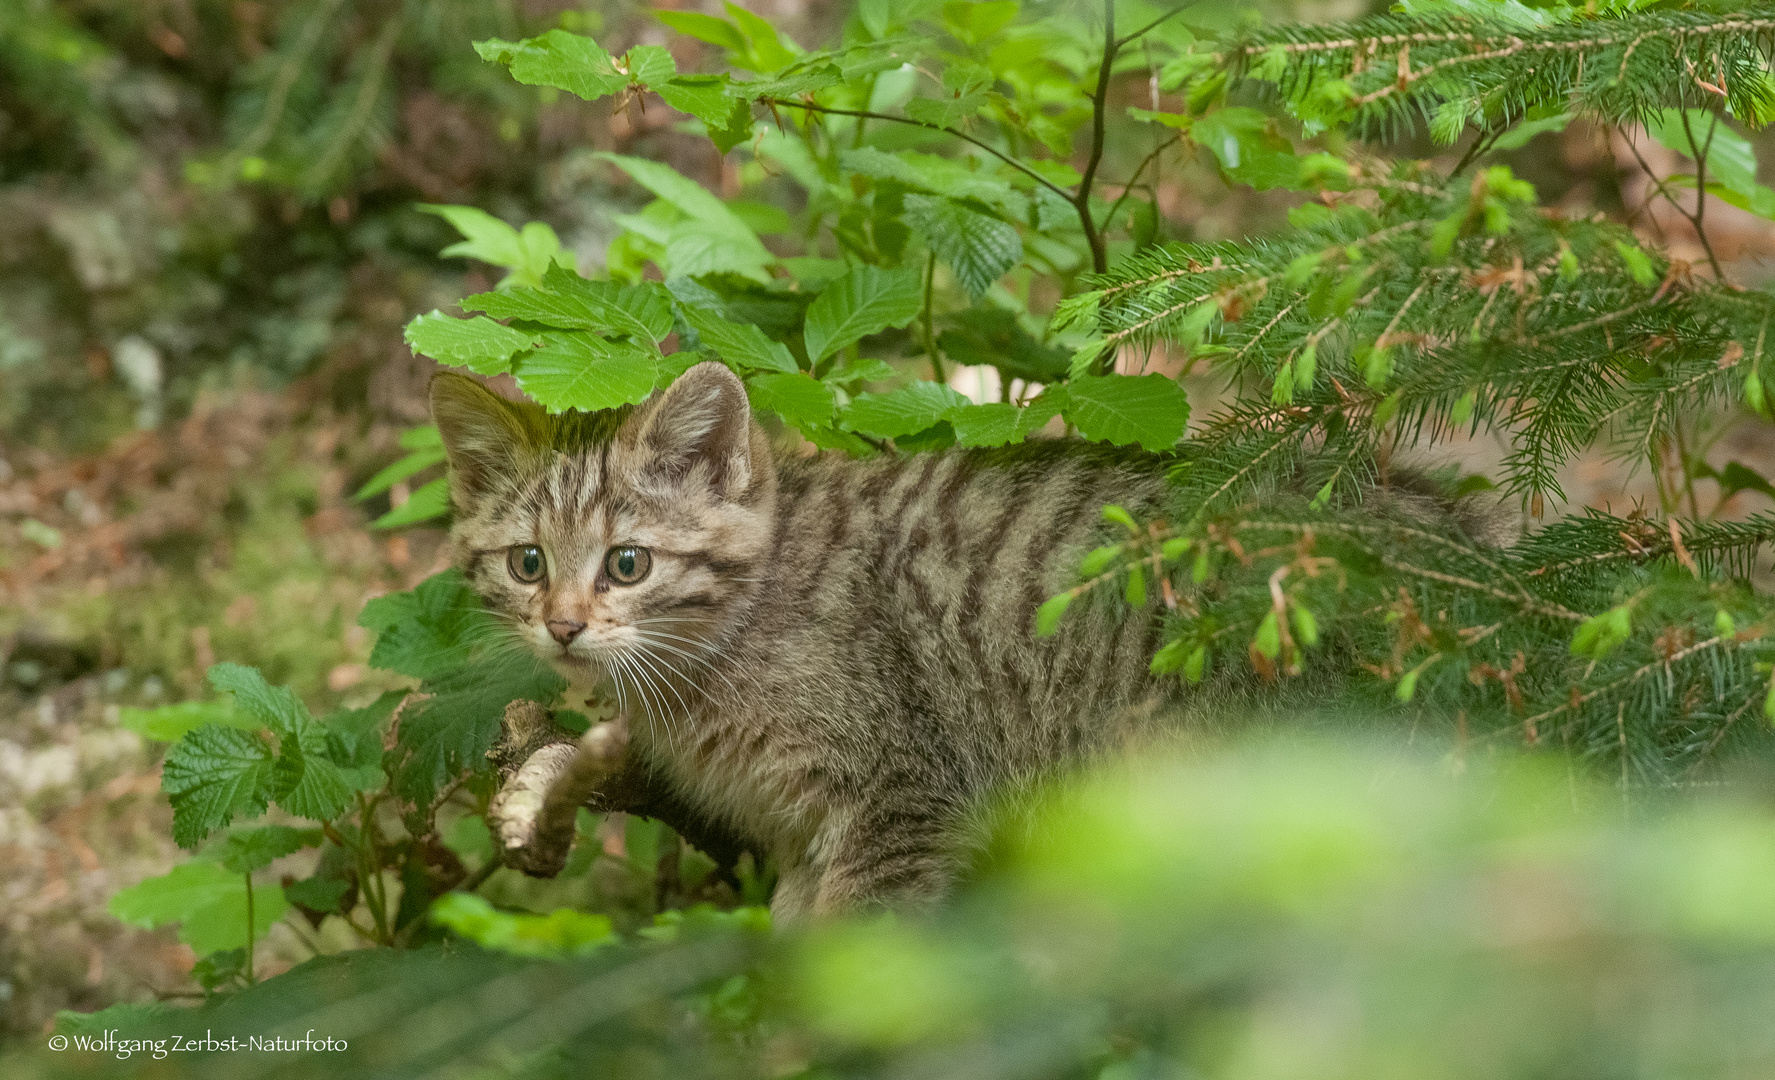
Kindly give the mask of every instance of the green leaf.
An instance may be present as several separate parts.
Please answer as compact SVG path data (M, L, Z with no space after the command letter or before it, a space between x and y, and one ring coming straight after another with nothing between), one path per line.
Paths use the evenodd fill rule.
M730 127L737 100L727 93L730 80L724 75L692 75L673 78L661 83L652 84L650 88L672 108L702 120L711 130Z
M886 328L904 326L920 312L922 301L922 283L915 267L892 271L870 266L859 266L830 284L810 306L806 315L805 338L809 360L816 363L845 347Z
M358 622L379 634L369 662L374 666L423 680L420 688L428 697L410 702L402 711L396 746L389 754L390 788L400 799L427 806L441 786L462 771L486 767L484 755L498 735L504 706L519 698L552 705L566 683L528 650L513 652L497 648L504 632L502 623L486 611L458 572L452 570L430 577L413 590L379 597L365 605Z
M665 243L671 274L687 276L726 271L762 277L761 267L775 260L753 231L716 196L663 163L601 151L593 156L613 163L663 201L676 208L691 221L676 227Z
M562 329L582 329L628 336L638 342L659 342L672 332L671 296L656 282L624 287L608 282L586 280L567 268L552 267L543 279L546 289L522 288L472 295L458 303L464 310L482 311L497 318L515 318Z
M561 907L547 915L498 911L484 898L473 893L449 892L434 901L429 915L434 922L487 949L527 957L566 957L587 955L618 941L609 917Z
M1574 655L1600 660L1630 637L1632 632L1630 608L1626 605L1620 605L1584 621L1574 635L1570 645L1570 652Z
M798 371L796 363L786 346L770 339L755 325L731 320L723 313L691 304L680 304L680 310L685 320L696 332L701 343L715 351L721 358L738 367L792 374Z
M1275 132L1271 118L1259 110L1245 107L1225 107L1199 117L1190 127L1190 138L1213 154L1228 177L1237 182L1248 184L1259 190L1296 186L1300 179L1301 164L1288 140Z
M1574 117L1573 113L1562 112L1539 119L1526 120L1493 142L1493 150L1511 150L1520 148L1541 134L1564 131Z
M143 881L112 896L107 909L122 922L149 929L172 922L180 922L179 939L189 945L199 957L248 945L246 877L208 861L193 861L178 866L165 875ZM288 907L282 889L273 884L253 885L253 940L261 940Z
M233 694L238 707L280 736L295 735L313 721L306 707L293 691L283 686L271 687L257 669L228 662L214 664L208 671L208 679L216 689Z
M1752 490L1775 499L1775 485L1758 473L1737 461L1731 461L1721 472L1718 479L1720 487L1720 497L1722 501L1743 490Z
M942 6L942 18L945 28L958 39L970 44L977 44L1004 29L1016 16L1020 8L1019 0L985 0L981 2L967 2L963 0L953 0Z
M448 483L446 477L439 477L425 484L410 494L405 503L393 508L370 524L376 529L388 529L409 526L441 517L449 511L449 496Z
M597 411L642 401L653 391L657 377L656 351L627 342L610 341L590 333L543 333L543 346L523 359L517 366L516 376L520 389L555 414L570 409Z
M1650 286L1658 280L1658 275L1648 256L1637 245L1618 240L1614 242L1614 248L1621 256L1635 282L1642 286Z
M363 500L390 489L393 485L435 465L445 463L448 455L441 449L429 449L408 454L378 472L353 495L354 500Z
M989 447L1022 442L1030 434L1046 425L1060 411L1059 396L1044 394L1026 407L1007 403L970 404L953 409L947 417L954 429L958 444L969 447Z
M861 393L843 411L845 426L860 433L881 438L893 438L919 433L946 419L952 411L971 404L968 398L948 386L920 380L887 394Z
M830 426L835 410L835 400L829 385L798 372L793 374L770 373L754 375L745 382L753 408L774 412L795 425L811 424Z
M257 731L263 726L255 719L234 707L229 700L207 702L187 702L150 709L124 707L119 710L119 725L153 740L169 742L178 740L195 729L208 723Z
M1757 160L1751 143L1714 114L1702 109L1662 109L1647 120L1646 129L1661 145L1693 159L1697 157L1696 148L1704 149L1708 176L1732 191L1748 198L1755 195L1757 188Z
M675 61L667 47L659 45L637 45L627 51L621 66L628 71L631 81L651 87L675 76L677 72Z
M1252 640L1252 645L1259 654L1271 660L1277 659L1280 654L1281 646L1279 621L1274 610L1269 610L1259 624Z
M279 807L296 816L327 823L338 817L351 805L358 786L338 765L316 752L296 753L285 743L277 772L278 791L274 798Z
M986 91L975 90L970 92L939 97L920 97L907 102L904 110L908 116L921 123L952 129L981 110L992 96Z
M1186 658L1183 665L1183 673L1190 684L1200 683L1205 673L1208 656L1206 645L1198 645Z
M1015 227L990 214L983 206L937 196L909 194L904 197L905 221L924 237L931 249L951 270L972 296L979 297L1023 258L1022 241Z
M403 338L413 351L445 364L467 366L478 374L493 375L508 372L512 355L532 348L540 339L539 335L506 327L484 316L460 319L447 316L434 309L431 313L418 316L408 324Z
M224 868L235 873L249 873L264 868L277 859L307 847L318 847L324 838L320 829L299 829L282 825L270 825L231 834L213 854Z
M1171 449L1184 433L1190 412L1186 394L1176 382L1156 373L1143 376L1110 375L1102 376L1079 375L1066 384L1066 415L1086 439L1123 445L1136 444L1154 452Z
M549 267L555 263L572 266L571 256L562 250L558 237L547 223L529 222L519 230L475 207L421 204L418 209L442 216L465 237L464 241L448 246L440 252L441 256L474 258L512 271L498 285L502 288L512 284L538 285Z
M1138 536L1140 532L1139 526L1131 514L1123 507L1114 503L1103 505L1100 513L1103 520L1122 525L1132 536Z
M1291 610L1296 639L1302 646L1310 648L1318 644L1319 636L1317 619L1311 610L1298 603L1293 603Z
M540 36L513 43L496 39L474 43L476 51L483 59L508 66L513 78L520 83L559 88L589 101L621 91L630 81L628 74L618 71L611 55L590 38L554 28Z
M1024 329L1014 312L993 306L980 305L951 316L955 324L938 335L937 344L955 364L994 366L1007 378L1045 384L1062 380L1068 372L1070 352L1063 348L1043 344Z
M256 817L267 809L274 790L274 760L271 747L259 736L235 727L209 723L188 732L169 752L162 771L162 788L173 808L173 839L183 847L193 847L211 833L230 824L237 817Z
M1038 610L1036 617L1036 633L1038 637L1047 637L1057 632L1059 621L1078 594L1071 592L1065 592L1052 597L1043 603Z
M651 13L662 23L681 33L706 43L740 52L747 48L746 39L739 29L731 23L717 17L694 12L684 12L664 10L655 10Z

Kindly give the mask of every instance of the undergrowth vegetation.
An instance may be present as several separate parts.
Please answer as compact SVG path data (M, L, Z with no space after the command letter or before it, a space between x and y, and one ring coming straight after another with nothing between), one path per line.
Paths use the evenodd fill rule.
M1441 764L1324 744L1231 753L1056 794L1040 825L1015 832L956 908L931 922L846 924L797 935L767 935L768 865L725 874L657 823L586 815L569 873L545 887L502 873L483 820L498 780L487 759L510 701L557 702L562 680L508 648L454 572L375 599L358 616L387 693L317 717L292 689L218 651L211 699L127 715L125 725L169 744L162 784L191 862L118 893L111 911L139 926L174 924L200 958L201 1013L131 1005L61 1021L65 1036L235 1030L347 1038L358 1056L250 1065L264 1073L859 1076L1472 1075L1727 1073L1767 1057L1748 1024L1768 996L1766 902L1775 884L1754 806L1724 801L1662 810L1663 788L1727 780L1769 740L1775 604L1755 586L1775 517L1737 513L1737 493L1775 494L1755 468L1714 452L1728 416L1775 417L1763 374L1775 297L1731 280L1707 232L1710 206L1775 218L1750 136L1775 116L1775 5L1411 0L1361 22L1275 25L1209 5L859 2L825 47L805 48L745 7L654 13L675 41L609 51L575 19L535 36L441 17L435 39L479 52L463 86L509 98L523 84L641 114L668 108L713 147L706 178L647 157L598 151L590 160L648 194L593 260L550 227L440 200L420 208L462 237L441 253L496 269L485 288L406 324L414 352L509 384L553 411L632 405L706 358L733 368L785 451L900 455L1058 436L1169 454L1174 496L1160 521L1103 508L1127 538L1086 555L1075 587L1046 601L1029 633L1051 633L1074 604L1165 601L1154 671L1252 708L1281 699L1445 749ZM331 105L274 76L300 124L267 111L234 150L185 162L204 183L242 176L314 201L353 158L405 32L389 20ZM1626 142L1656 196L1692 225L1702 257L1675 259L1607 213L1562 213L1498 155L1576 123ZM1170 241L1156 178L1186 166L1277 197L1286 225L1237 241ZM392 531L448 513L437 433L420 426L359 498L403 492L376 524ZM1596 447L1653 480L1656 501L1623 516L1569 506L1563 470ZM1370 512L1371 501L1440 484L1442 495L1490 499L1466 530ZM1489 473L1404 479L1427 454L1485 433L1509 448ZM261 983L254 946L281 919L318 957ZM1182 380L1206 372L1228 388L1194 415ZM280 69L327 42L319 4ZM1608 985L1627 985L1614 1008L1585 1007ZM216 1054L178 1068L242 1070ZM1656 170L1641 143L1687 165ZM307 873L273 878L300 851ZM1475 1018L1451 1043L1444 1018Z

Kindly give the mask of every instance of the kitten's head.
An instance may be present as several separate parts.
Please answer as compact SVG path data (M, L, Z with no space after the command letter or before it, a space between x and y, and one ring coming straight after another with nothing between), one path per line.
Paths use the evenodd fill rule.
M703 362L640 406L593 414L572 412L552 417L535 404L506 401L465 376L440 373L431 384L431 407L448 453L454 521L452 533L458 564L491 609L509 618L527 643L570 678L650 664L694 676L696 661L742 615L773 544L776 480L765 435L752 419L743 385L724 365Z

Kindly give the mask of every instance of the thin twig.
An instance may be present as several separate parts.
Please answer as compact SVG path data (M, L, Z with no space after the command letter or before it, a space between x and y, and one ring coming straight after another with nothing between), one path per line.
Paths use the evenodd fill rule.
M764 96L756 99L770 106L793 108L818 113L888 121L920 127L948 134L977 146L1022 172L1041 185L1070 202L1074 202L1074 195L1046 178L1026 164L979 139L959 130L906 117L866 110L855 110L829 107L791 99Z
M1696 209L1691 219L1717 281L1724 281L1723 270L1705 231L1704 222L1707 192L1706 179L1707 159L1719 122L1717 116L1712 116L1708 134L1704 143L1698 147L1689 118L1687 109L1680 111L1685 134L1696 163Z

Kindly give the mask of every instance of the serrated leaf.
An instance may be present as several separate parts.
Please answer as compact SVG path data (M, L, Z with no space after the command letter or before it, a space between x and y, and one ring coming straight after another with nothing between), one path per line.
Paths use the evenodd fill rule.
M829 386L803 373L791 374L766 373L751 376L746 383L749 398L754 409L774 412L797 426L808 424L827 426L831 424L835 410L835 400Z
M406 697L406 691L387 691L370 705L357 709L343 709L330 714L321 721L329 740L332 758L345 768L378 768L383 748L383 733L393 712Z
M358 786L338 765L317 753L312 752L297 754L286 744L279 765L277 777L279 792L274 798L277 805L293 815L327 823L341 815L352 802Z
M263 724L236 708L227 699L207 702L186 702L150 709L124 707L119 710L119 725L151 739L168 742L176 741L191 731L208 723L257 731Z
M207 673L208 680L216 689L233 694L236 706L280 736L296 734L313 721L307 708L292 690L284 686L271 686L257 669L228 662L214 664Z
M918 381L887 394L861 393L845 409L842 415L846 426L857 432L882 438L893 438L920 433L946 419L952 411L971 404L968 398L948 386L926 381Z
M173 808L173 837L179 845L192 848L211 833L230 824L237 816L254 817L265 812L274 789L274 761L272 750L261 737L238 728L211 723L190 731L170 750L162 771L162 788Z
M922 300L921 280L915 267L891 271L871 266L859 266L832 282L808 308L804 333L809 360L816 363L845 347L886 328L904 326L920 312Z
M413 351L445 364L466 366L478 374L493 375L508 372L512 355L534 347L540 339L539 335L504 326L485 316L457 319L435 310L412 320L406 327L404 339Z
M618 70L610 54L590 38L553 28L542 35L513 43L496 39L475 43L476 52L485 60L505 64L516 81L526 84L556 87L589 101L621 91L630 81L628 75Z
M177 866L167 874L145 880L112 896L108 910L125 923L149 929L172 922L180 922L179 937L200 957L247 945L246 875L234 873L212 862L194 861ZM259 941L282 916L288 905L281 888L274 884L253 885L253 938Z
M570 409L597 411L640 402L652 392L658 375L655 351L631 343L611 341L586 332L574 333L544 333L542 346L519 362L515 374L521 390L555 414Z
M1066 384L1066 415L1086 439L1123 445L1137 444L1151 451L1170 450L1184 433L1190 412L1186 394L1176 382L1157 373L1143 376L1108 375L1102 376L1079 375Z
M281 825L270 825L230 834L213 854L222 867L235 873L249 873L263 868L275 860L307 847L317 846L324 840L320 829L302 829Z
M499 652L496 647L501 635L499 620L482 609L479 599L454 569L429 578L413 590L380 597L365 605L358 622L379 634L369 662L374 666L422 679L421 691L431 696L410 703L402 711L396 745L389 755L390 788L398 797L418 805L428 805L442 785L466 769L485 768L484 755L499 734L501 714L510 701L522 699L552 704L566 683L530 652Z
M449 492L447 478L438 477L412 492L404 503L391 509L371 523L371 528L378 529L400 528L440 518L449 511Z
M1023 258L1023 244L1016 228L984 211L957 200L936 196L909 194L904 197L905 220L924 237L931 249L951 270L972 296L978 298Z
M697 333L702 344L712 349L723 359L739 367L789 374L799 371L795 361L786 346L769 338L754 324L738 322L727 318L724 313L689 304L681 304L680 310L685 320Z

